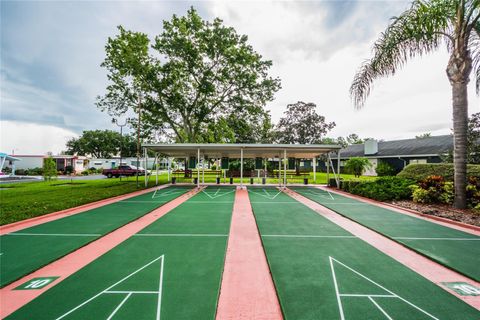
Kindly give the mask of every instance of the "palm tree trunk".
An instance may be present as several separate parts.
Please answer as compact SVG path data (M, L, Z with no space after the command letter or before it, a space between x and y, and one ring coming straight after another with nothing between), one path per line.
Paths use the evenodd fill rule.
M454 186L455 190L454 207L461 209L466 208L467 160L467 138L468 116L468 112L467 83L463 82L456 82L452 84L453 114L454 148Z

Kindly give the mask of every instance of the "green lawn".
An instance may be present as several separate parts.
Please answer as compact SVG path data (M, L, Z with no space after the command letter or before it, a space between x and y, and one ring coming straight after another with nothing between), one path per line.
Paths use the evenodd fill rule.
M47 182L32 182L0 185L0 225L11 223L57 211L112 197L132 192L138 190L136 184L136 177L118 179L90 180L76 180L71 181L67 180ZM166 183L167 178L166 174L159 177L159 183ZM148 186L152 187L155 182L155 177L150 177ZM144 177L140 177L140 189L144 189Z

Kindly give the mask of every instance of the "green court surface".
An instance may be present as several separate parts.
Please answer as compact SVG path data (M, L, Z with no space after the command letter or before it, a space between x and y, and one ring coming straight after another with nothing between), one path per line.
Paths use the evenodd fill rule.
M340 195L315 188L301 187L292 187L291 189L308 198L342 215L390 238L447 267L455 270L475 280L480 282L480 237L418 218L407 215L366 203Z
M249 188L249 195L272 275L285 319L330 319L350 320L365 319L371 320L380 319L410 320L437 319L479 319L480 313L462 301L338 226L302 204L274 188Z
M6 319L31 319L33 314L35 319L208 319L214 319L221 281L235 192L234 187L208 187L141 231L63 281L8 317Z
M0 237L1 246L0 251L0 288L79 248L144 215L159 207L163 204L189 191L192 187L182 187L177 186L163 189L134 197L80 213L8 234Z

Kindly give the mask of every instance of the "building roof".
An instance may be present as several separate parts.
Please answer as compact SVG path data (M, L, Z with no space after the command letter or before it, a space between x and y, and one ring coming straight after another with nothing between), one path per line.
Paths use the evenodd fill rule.
M453 135L443 135L441 136L436 136L424 138L419 138L388 141L378 142L378 152L374 154L365 155L365 149L364 144L351 145L341 150L341 158L358 157L387 157L410 156L436 156L448 153L453 149Z
M223 157L240 158L242 148L244 158L264 157L262 158L282 156L285 150L287 153L287 157L306 158L312 158L322 154L341 149L339 145L295 144L203 144L179 143L177 144L144 144L143 147L172 157L176 157L197 156L198 149L202 155L211 158L218 158Z

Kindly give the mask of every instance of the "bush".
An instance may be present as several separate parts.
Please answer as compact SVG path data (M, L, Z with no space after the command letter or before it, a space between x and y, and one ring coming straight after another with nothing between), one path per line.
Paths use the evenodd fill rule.
M382 177L372 181L360 181L356 180L344 181L342 184L342 189L353 194L362 196L381 201L410 199L412 192L410 186L414 184L413 180L396 177Z
M53 177L57 177L57 173L56 164L55 160L51 157L44 159L43 168L43 174L44 180L48 181L52 179Z
M36 168L32 168L27 170L26 173L28 175L43 175L43 168L37 167Z
M211 166L211 170L217 170L217 166L214 164Z
M453 203L454 193L454 188L452 182L446 182L442 176L437 176L433 175L426 178L420 182L416 186L412 186L412 197L414 202L423 203L440 203L449 204Z
M88 170L85 170L80 173L84 176L88 176L90 174Z
M15 174L21 176L26 175L28 174L28 170L22 169L16 169Z
M434 175L441 176L447 181L453 181L454 173L454 169L453 164L410 164L403 169L397 176L400 177L414 180L418 182L423 180L430 176ZM475 177L480 179L480 165L467 165L467 176L471 177Z
M394 176L396 173L396 169L388 163L383 161L380 161L377 165L376 169L375 169L378 176Z
M67 174L72 174L74 172L73 167L74 166L68 165L66 167L65 165L64 173Z

